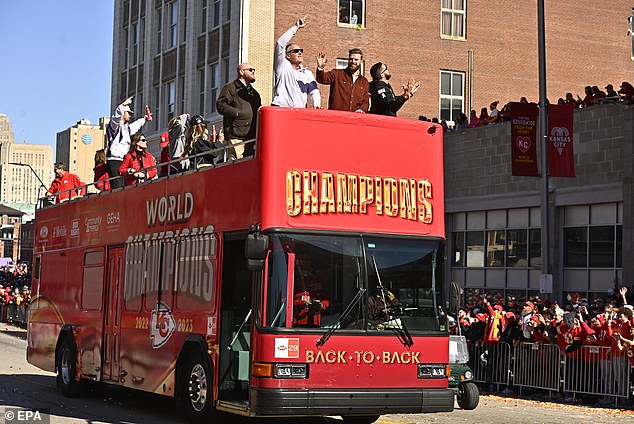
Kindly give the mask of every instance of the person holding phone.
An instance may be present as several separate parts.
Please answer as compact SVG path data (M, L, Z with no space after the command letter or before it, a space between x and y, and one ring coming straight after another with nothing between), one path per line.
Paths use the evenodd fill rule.
M307 26L306 15L302 18L297 19L295 24L278 39L275 46L274 71L274 94L272 105L284 107L306 108L308 101L310 95L312 108L321 108L321 96L313 73L303 66L303 49L296 43L289 42L300 29Z

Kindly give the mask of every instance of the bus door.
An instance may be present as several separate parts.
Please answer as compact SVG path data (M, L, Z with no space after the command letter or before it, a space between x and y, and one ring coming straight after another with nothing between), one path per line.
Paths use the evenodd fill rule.
M108 248L107 290L106 295L104 324L103 371L102 381L109 382L118 383L120 370L119 356L120 344L120 324L122 307L124 274L125 269L124 264L125 256L123 247Z
M251 315L252 299L252 273L246 269L245 245L246 235L242 233L238 235L225 235L223 249L220 318L220 346L219 371L219 398L223 400L248 401L248 386L250 374L251 328L252 319Z

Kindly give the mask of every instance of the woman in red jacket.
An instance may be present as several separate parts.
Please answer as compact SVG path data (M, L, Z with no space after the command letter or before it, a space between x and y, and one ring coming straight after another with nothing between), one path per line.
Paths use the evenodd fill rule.
M95 162L95 167L93 168L94 174L94 179L95 187L99 190L104 191L108 191L111 189L109 179L108 181L109 176L108 171L106 165L106 157L104 148L96 151L94 160Z
M146 151L147 147L147 141L145 137L142 133L136 133L131 138L130 152L126 154L119 169L119 174L124 177L126 186L141 183L147 180L154 179L157 174L156 162L153 156Z

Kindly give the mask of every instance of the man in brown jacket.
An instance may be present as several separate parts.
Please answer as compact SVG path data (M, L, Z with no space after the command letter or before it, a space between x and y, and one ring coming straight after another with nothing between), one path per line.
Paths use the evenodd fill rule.
M360 49L353 48L349 50L348 63L348 67L344 69L336 69L329 71L323 70L327 61L324 53L320 52L317 57L317 64L316 81L322 84L330 85L329 105L329 109L356 112L368 112L369 106L369 82L361 73L361 64L363 59L363 55Z

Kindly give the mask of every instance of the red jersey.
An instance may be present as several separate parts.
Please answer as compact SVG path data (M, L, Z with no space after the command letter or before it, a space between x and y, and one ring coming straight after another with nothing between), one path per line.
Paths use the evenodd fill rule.
M59 203L78 196L83 196L85 193L85 187L79 190L67 191L78 187L84 186L84 184L77 175L66 172L65 171L62 176L56 176L47 192L48 195L56 195L56 202Z
M105 164L98 164L93 169L94 173L94 177L95 187L100 190L106 190L106 191L111 189L110 184L108 180L109 176L108 171Z
M559 327L557 338L557 342L561 350L569 357L575 358L579 356L579 349L571 352L565 352L565 349L569 346L573 345L575 342L579 342L583 343L586 339L588 335L596 333L586 323L582 321L579 326L575 325L569 328L562 322Z
M146 171L146 178L143 180L150 180L156 177L157 173L156 163L154 158L149 152L143 151L145 152L131 152L126 154L120 167L119 170L120 175L124 176L125 184L126 186L135 184L142 181L137 179L132 175L128 173L128 169L134 169L135 171L139 171L148 168Z

